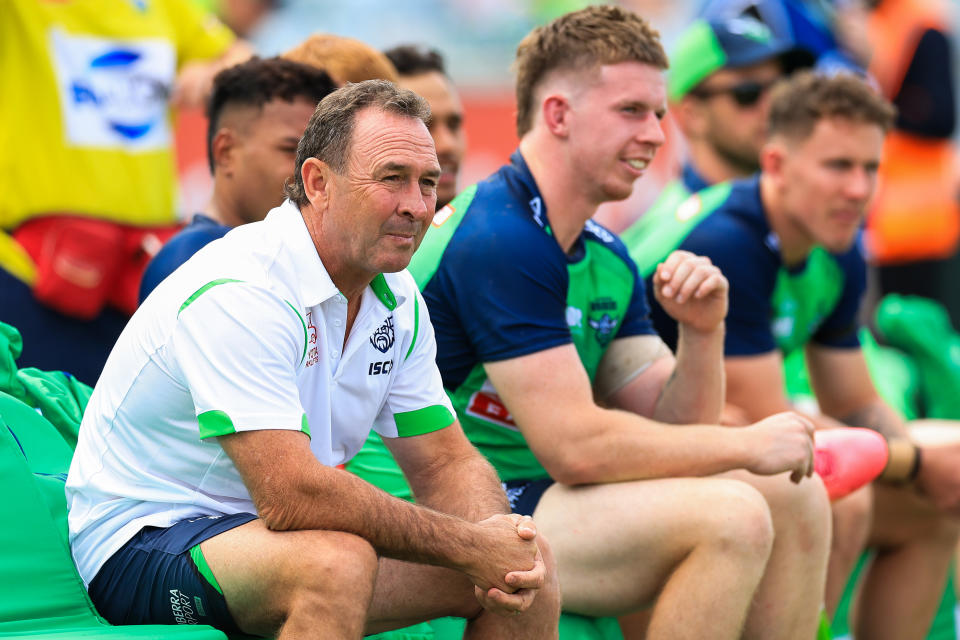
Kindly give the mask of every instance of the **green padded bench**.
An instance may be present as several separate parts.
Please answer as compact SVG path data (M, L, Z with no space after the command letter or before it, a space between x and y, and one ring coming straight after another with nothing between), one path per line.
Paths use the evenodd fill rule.
M0 391L0 486L4 492L0 504L0 585L4 586L0 604L0 637L17 637L41 640L102 638L138 640L226 640L226 635L210 626L169 626L165 625L111 626L98 615L75 568L68 546L64 485L73 449L54 426L34 409Z

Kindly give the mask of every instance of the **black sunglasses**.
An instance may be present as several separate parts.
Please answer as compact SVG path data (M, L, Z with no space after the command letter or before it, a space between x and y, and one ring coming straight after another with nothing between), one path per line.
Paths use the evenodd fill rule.
M698 88L691 91L691 94L700 98L707 98L718 95L725 94L729 94L737 104L738 106L747 107L755 105L766 91L775 83L773 81L764 83L753 81L746 81L729 87L706 88Z

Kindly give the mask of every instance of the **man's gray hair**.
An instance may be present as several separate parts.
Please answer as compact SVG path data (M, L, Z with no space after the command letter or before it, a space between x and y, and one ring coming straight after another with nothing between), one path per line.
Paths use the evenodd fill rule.
M361 110L370 107L398 115L418 119L427 124L430 118L430 107L424 99L411 91L400 88L387 80L369 80L358 83L350 83L326 96L317 106L298 145L294 177L285 186L286 196L299 206L308 204L301 173L304 162L309 158L316 158L324 162L340 175L345 170L357 114Z

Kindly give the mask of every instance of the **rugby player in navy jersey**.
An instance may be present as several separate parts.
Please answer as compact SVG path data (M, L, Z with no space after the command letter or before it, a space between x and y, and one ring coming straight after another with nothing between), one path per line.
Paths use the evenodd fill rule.
M548 530L558 565L565 610L588 615L623 615L653 606L646 638L812 638L817 627L828 550L829 508L821 482L808 476L812 468L812 424L788 412L737 430L717 426L724 395L722 350L728 283L713 265L688 253L675 253L653 291L684 329L675 358L651 329L643 284L621 241L591 218L601 203L626 198L664 140L660 124L666 101L663 71L668 64L657 35L639 16L619 8L594 6L566 15L528 35L519 46L517 60L518 132L522 140L510 163L486 180L464 191L439 213L411 264L436 329L440 372L469 439L491 460L505 482L515 513L535 514L541 530ZM349 468L378 484L384 468L370 441Z

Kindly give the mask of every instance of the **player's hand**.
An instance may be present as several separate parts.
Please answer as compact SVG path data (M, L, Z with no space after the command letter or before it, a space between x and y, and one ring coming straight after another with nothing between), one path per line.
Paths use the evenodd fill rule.
M784 412L772 416L736 431L748 438L748 456L750 456L746 469L751 472L760 475L773 475L788 471L791 471L790 480L797 484L802 478L811 476L814 470L814 425L809 419L791 412Z
M713 331L722 324L727 313L729 283L716 266L706 257L698 256L686 251L673 251L664 262L658 265L652 279L655 298L671 318L681 324L702 332Z
M928 497L940 511L954 515L960 515L960 443L922 445L921 450L921 465L916 480L916 485L919 490Z
M527 610L533 602L537 591L544 584L546 568L536 542L537 531L532 519L514 514L502 514L481 521L478 525L483 531L481 541L474 550L474 559L465 570L473 582L478 600L485 608L501 615L513 615Z

